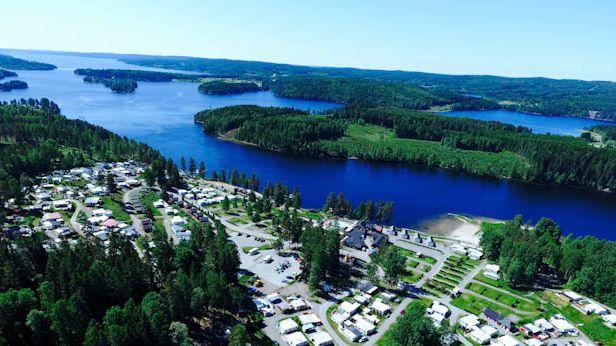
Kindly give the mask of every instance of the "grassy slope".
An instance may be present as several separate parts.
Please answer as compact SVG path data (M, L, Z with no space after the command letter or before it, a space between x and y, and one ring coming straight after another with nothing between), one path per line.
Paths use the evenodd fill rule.
M468 169L471 173L477 173L492 171L502 172L501 176L505 176L516 167L522 171L526 166L525 160L517 155L509 152L495 153L454 149L444 146L439 142L420 140L396 138L392 130L377 126L367 125L351 124L345 132L345 136L334 141L321 141L320 143L327 152L336 152L339 148L347 151L349 157L363 157L362 153L385 151L397 153L408 162L414 162L419 158L428 158L428 165L438 164L441 168L448 168L453 166L455 162L466 162Z

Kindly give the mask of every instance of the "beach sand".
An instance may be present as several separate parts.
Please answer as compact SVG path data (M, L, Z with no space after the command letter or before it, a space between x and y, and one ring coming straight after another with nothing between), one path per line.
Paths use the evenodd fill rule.
M435 219L426 220L420 223L418 230L437 236L443 236L463 242L473 246L478 247L480 238L480 224L484 219L464 217L452 214L448 214Z

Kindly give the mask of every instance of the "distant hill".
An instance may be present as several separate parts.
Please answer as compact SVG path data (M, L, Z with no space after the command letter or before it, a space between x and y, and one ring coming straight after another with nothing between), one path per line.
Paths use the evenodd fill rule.
M55 65L26 60L18 58L13 57L9 55L0 54L0 68L15 70L52 70L57 68Z

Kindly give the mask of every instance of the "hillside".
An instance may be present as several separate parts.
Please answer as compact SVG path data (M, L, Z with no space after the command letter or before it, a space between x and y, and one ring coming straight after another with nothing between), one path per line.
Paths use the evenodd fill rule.
M26 60L18 58L13 57L9 55L0 54L0 68L15 70L53 70L57 68L55 65Z

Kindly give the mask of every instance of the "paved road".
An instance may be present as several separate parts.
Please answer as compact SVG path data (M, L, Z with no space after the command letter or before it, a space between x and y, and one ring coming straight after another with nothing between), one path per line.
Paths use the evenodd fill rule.
M83 205L82 203L77 200L72 199L68 200L76 205L76 206L75 210L70 220L71 227L82 236L86 233L83 232L82 225L77 221L80 211L84 211L89 218L91 215L91 210Z
M145 188L141 187L136 187L138 188L131 189L127 191L123 194L123 203L126 203L130 201L135 197L138 197L138 194ZM137 215L130 213L132 214L129 214L134 227L136 231L142 235L146 236L146 233L143 228L141 221L137 216Z

